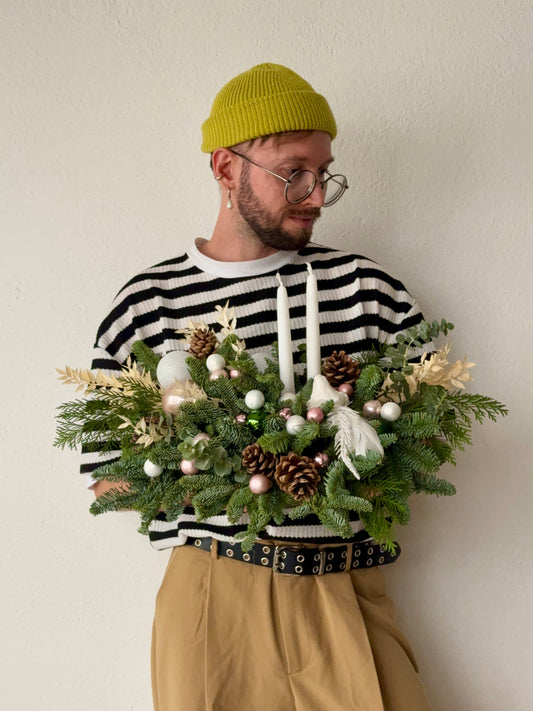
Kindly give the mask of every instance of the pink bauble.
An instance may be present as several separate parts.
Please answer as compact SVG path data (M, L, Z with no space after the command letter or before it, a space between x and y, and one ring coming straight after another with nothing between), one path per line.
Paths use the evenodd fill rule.
M182 460L180 463L180 468L183 474L188 475L193 475L198 474L199 470L196 466L193 460Z
M210 436L207 433L203 432L199 432L194 436L193 441L195 443L202 440L210 440Z
M348 397L352 397L354 391L353 387L349 384L347 383L343 383L337 388L339 392L341 392L345 393Z
M163 393L162 398L162 408L164 412L171 415L176 415L181 405L185 402L185 398L178 393L182 388L182 383L176 381L167 387Z
M266 476L262 474L256 474L251 477L249 483L249 487L251 491L255 494L263 494L267 492L272 486L272 481Z
M318 453L314 456L314 462L317 466L319 468L324 468L328 466L329 462L329 457L326 453L322 452Z
M244 413L238 413L235 418L235 422L238 424L245 424L247 420L247 415Z
M228 378L228 373L226 370L222 369L219 369L212 371L209 376L209 380L211 381L215 381L219 379L220 378Z
M306 416L308 420L314 422L319 423L323 421L324 417L324 412L318 407L311 407L307 412Z
M237 369L234 368L230 370L229 374L231 379L235 379L240 377L241 375L240 371Z
M369 419L375 418L379 417L381 410L381 403L376 400L371 400L364 403L362 410L364 416Z
M286 408L282 408L279 412L279 415L285 419L286 421L293 414L291 409L288 407L284 407Z

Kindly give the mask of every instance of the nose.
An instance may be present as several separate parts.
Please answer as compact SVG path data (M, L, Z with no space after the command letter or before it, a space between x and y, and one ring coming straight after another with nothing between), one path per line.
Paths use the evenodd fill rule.
M305 206L305 205L319 208L323 207L325 198L325 191L323 186L319 180L316 180L313 190L311 192L305 199L301 204Z

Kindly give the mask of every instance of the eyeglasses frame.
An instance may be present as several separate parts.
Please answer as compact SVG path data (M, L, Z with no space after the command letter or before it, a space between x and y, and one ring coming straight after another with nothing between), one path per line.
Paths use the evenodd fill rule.
M293 175L302 172L307 172L312 174L313 178L313 182L305 195L301 198L295 201L289 200L287 196L288 189L291 184L293 176L286 178L259 164L247 156L238 152L231 148L227 148L231 153L243 159L273 176L285 182L284 197L289 204L299 204L308 198L313 192L318 181L322 191L329 180L336 178L342 178L345 182L343 189L334 200L328 203L324 202L323 207L328 207L336 203L342 197L344 193L349 187L345 176L341 174L332 174L327 171L328 177L324 180L319 180L317 175L313 171L306 169L302 169L295 171Z

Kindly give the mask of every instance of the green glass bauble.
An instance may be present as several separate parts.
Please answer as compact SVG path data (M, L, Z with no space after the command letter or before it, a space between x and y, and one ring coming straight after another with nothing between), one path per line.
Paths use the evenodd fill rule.
M264 421L265 413L261 410L252 410L247 417L247 423L252 429L256 431L260 429Z

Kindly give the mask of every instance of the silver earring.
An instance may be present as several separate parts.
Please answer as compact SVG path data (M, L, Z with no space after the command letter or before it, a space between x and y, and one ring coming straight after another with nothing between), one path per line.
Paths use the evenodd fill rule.
M228 187L228 193L226 206L228 210L233 208L233 204L231 198L231 191Z
M215 176L215 178L217 181L221 180L223 176L221 175L217 175L219 176Z

